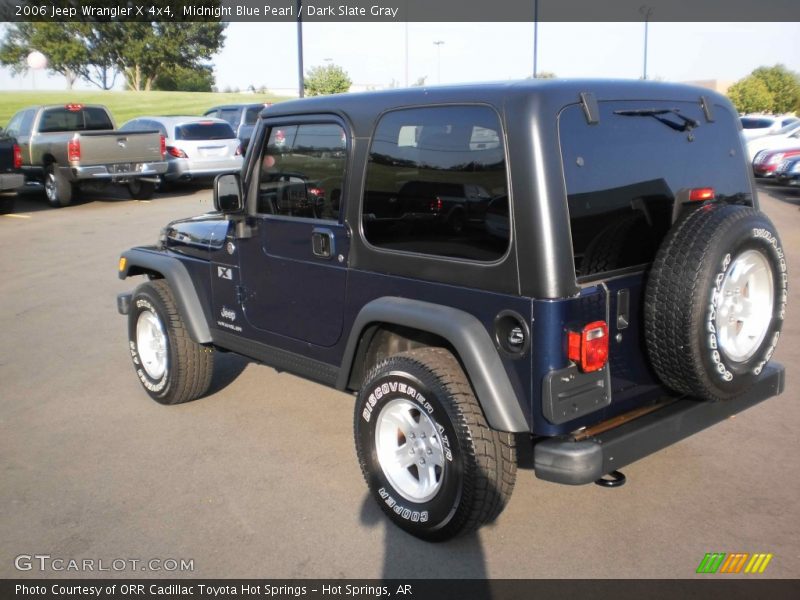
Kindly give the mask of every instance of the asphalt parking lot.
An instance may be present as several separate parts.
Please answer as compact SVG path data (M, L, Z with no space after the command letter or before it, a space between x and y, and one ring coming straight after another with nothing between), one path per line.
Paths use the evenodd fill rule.
M135 282L117 280L118 253L134 244L153 243L165 222L211 209L211 191L189 187L147 202L130 201L125 194L89 194L82 203L56 211L34 194L20 198L14 215L0 217L0 332L0 577L159 576L293 578L546 578L691 578L706 552L768 552L775 555L762 577L800 577L800 435L800 394L795 367L800 361L800 196L765 187L760 200L780 231L790 270L788 317L775 359L787 365L788 385L785 394L624 469L629 483L614 491L592 485L574 488L538 481L531 470L520 469L512 501L498 521L475 535L440 545L425 544L389 525L366 492L352 445L352 397L232 355L220 353L211 394L197 401L174 407L159 406L144 393L130 366L125 319L116 313L115 294L131 289ZM192 560L193 572L147 572L138 567L117 572L18 571L14 557L39 554L67 560Z

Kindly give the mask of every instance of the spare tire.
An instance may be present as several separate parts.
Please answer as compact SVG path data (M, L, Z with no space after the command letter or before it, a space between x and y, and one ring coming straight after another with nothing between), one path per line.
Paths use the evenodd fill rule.
M775 227L764 214L750 207L722 204L709 204L696 210L673 227L658 251L647 282L645 298L645 332L648 354L658 376L665 385L677 392L708 400L721 400L739 395L753 385L774 352L783 322L788 294L786 261Z

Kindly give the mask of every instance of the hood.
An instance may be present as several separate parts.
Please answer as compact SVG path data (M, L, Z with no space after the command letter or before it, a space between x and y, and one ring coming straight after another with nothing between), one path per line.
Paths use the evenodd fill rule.
M225 216L219 213L211 213L209 214L173 221L165 229L165 247L173 251L201 258L206 258L210 249L219 249L224 245L227 234L229 223Z

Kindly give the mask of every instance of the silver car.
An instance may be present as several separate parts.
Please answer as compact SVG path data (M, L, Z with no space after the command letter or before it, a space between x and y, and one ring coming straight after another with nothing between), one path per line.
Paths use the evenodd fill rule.
M163 178L165 182L186 181L201 179L211 179L219 174L240 171L243 161L241 145L230 125L222 119L192 116L146 116L133 119L123 124L120 130L127 131L139 131L156 130L166 137L166 149L168 169Z

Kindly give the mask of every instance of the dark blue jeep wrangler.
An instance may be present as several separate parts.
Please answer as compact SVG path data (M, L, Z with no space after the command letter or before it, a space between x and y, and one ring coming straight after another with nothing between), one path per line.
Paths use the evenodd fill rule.
M357 455L373 496L393 522L421 539L444 540L495 519L507 503L515 481L518 445L532 447L536 477L565 484L622 484L620 468L783 391L784 367L770 362L784 318L787 296L787 266L776 229L759 209L734 109L724 97L703 89L665 84L587 80L508 83L332 96L287 102L263 110L241 174L220 176L215 184L215 213L170 223L156 247L137 247L122 254L118 276L144 275L150 280L118 298L119 311L128 316L130 350L136 374L151 398L168 405L202 397L210 383L215 348L231 351L357 395L354 422Z

